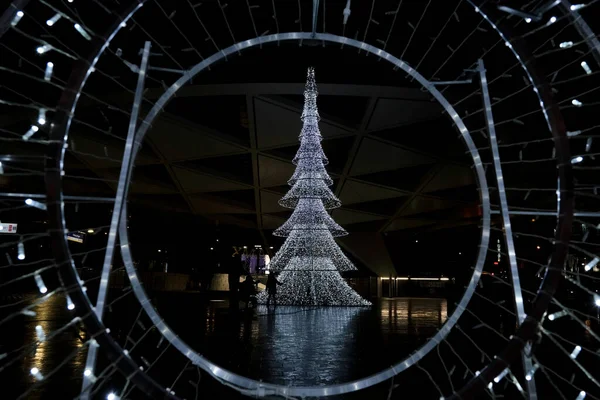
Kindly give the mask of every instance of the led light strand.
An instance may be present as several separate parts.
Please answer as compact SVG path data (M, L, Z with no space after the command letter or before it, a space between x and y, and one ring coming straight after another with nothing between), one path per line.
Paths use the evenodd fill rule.
M41 373L37 367L33 367L32 369L31 367L30 373L36 380L40 381L44 379L43 375Z
M596 257L593 259L583 267L586 272L588 272L594 268L600 261L600 257Z
M583 161L583 157L581 156L576 156L571 159L571 164L577 164L582 162Z
M534 364L531 370L525 375L525 379L528 381L531 381L535 373L539 367L539 364Z
M36 48L36 52L41 55L53 49L53 48L54 47L49 44L45 44L41 46L39 46Z
M581 351L581 346L577 345L570 354L570 358L575 360Z
M582 61L581 64L580 64L583 69L587 75L593 74L591 69L587 63L586 61Z
M60 13L56 13L55 15L46 21L46 24L51 27L52 26L61 19L62 15Z
M79 33L82 34L80 35L86 39L86 40L91 41L92 38L91 37L89 34L80 24L76 23L74 25L75 30Z
M37 273L34 274L34 279L38 288L40 292L40 293L45 294L48 290L41 276Z
M47 62L44 75L44 80L46 81L50 81L53 73L54 64L51 62Z
M21 239L18 244L18 253L17 258L22 261L23 260L26 258L25 253L24 244L21 237Z
M45 125L47 121L46 118L46 109L44 108L40 108L39 110L38 117L37 121L39 125Z
M269 267L270 271L282 273L278 279L282 284L277 293L276 300L277 304L290 305L367 306L371 304L352 289L339 273L357 269L343 253L333 238L346 235L346 231L333 220L326 210L338 207L342 204L329 188L332 182L324 167L328 161L321 146L322 137L318 128L319 114L316 101L318 93L313 68L309 68L304 93L305 101L301 118L303 125L300 136L300 146L293 161L296 166L296 170L288 182L292 187L279 202L281 206L295 209L289 219L272 234L276 236L287 237L286 241L270 263ZM258 302L262 304L267 303L268 297L267 291L258 295Z
M586 396L586 392L584 391L580 391L580 392L576 398L575 400L584 400Z
M35 133L39 131L39 127L34 125L32 125L28 131L22 136L22 140L26 141L30 139Z
M32 207L37 208L41 210L47 210L47 208L46 204L39 202L30 198L29 198L25 200L25 204Z
M16 12L15 15L11 21L11 27L13 27L17 26L17 25L24 15L23 11L20 10Z
M562 317L566 316L569 313L565 310L564 310L551 314L548 316L548 320L553 321Z
M505 368L498 376L494 378L494 382L497 383L498 383L509 373L509 369L507 368ZM491 382L490 383L491 385Z

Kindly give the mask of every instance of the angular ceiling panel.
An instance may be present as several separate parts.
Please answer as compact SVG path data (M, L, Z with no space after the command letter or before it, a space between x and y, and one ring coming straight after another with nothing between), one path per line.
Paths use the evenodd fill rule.
M211 156L216 156L242 153L246 151L243 147L238 146L217 140L216 138L212 138L201 131L191 126L187 126L175 121L164 118L158 118L153 124L152 128L149 133L149 136L155 146L168 161L179 161L189 159Z
M359 212L343 209L337 209L332 212L332 217L335 221L341 225L345 225L350 224L371 221L382 220L388 217L372 214Z
M471 169L467 167L455 165L447 165L443 167L422 191L426 193L471 185L475 183L475 178Z
M259 172L260 186L265 187L285 185L294 172L295 166L290 162L285 162L268 157L263 156L259 156L258 160L259 162Z
M285 208L279 205L278 202L282 197L282 195L268 192L264 191L261 191L261 213L267 213L280 212L285 210Z
M342 204L348 204L372 201L392 198L404 196L404 193L391 189L353 180L346 180L341 192L340 197Z
M268 230L272 230L276 229L286 222L286 219L284 218L279 217L271 215L262 215L262 220L263 228Z
M157 184L139 181L133 181L130 187L129 192L133 194L165 194L174 193L176 190L168 186L162 185L157 183Z
M125 143L103 137L101 142L86 138L81 135L72 138L71 143L72 149L78 152L78 158L81 159L92 168L120 168ZM159 159L148 151L144 150L139 152L135 160L135 165L142 165L159 163Z
M417 196L410 202L404 210L401 215L414 215L428 212L432 212L450 208L456 206L456 203L452 201L442 199L425 197L423 196Z
M435 220L421 219L414 219L410 218L402 219L404 218L399 218L391 222L391 224L387 227L386 231L391 232L389 231L394 231L406 229L412 229L436 224L439 222Z
M351 175L359 175L413 166L433 163L435 160L429 157L392 146L388 144L371 139L365 138L362 142L358 153L351 169Z
M400 99L394 99L380 98L377 103L369 123L368 128L369 131L383 129L398 125L406 124L425 119L438 117L443 112L437 102L421 101L416 101Z
M221 179L217 177L192 171L188 169L176 167L172 168L176 176L184 191L189 192L214 192L249 189L249 186L247 185L229 180Z
M251 214L256 212L254 210L235 205L227 204L220 199L201 196L190 196L190 200L196 212L202 214Z
M300 113L268 102L260 99L254 99L255 122L257 134L257 144L259 148L290 145L297 144L302 125L300 118ZM321 121L320 125L321 134L325 137L333 137L342 135L346 135L350 132Z

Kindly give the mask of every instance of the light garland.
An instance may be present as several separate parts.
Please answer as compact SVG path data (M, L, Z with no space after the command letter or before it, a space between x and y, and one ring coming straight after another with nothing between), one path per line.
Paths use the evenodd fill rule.
M271 272L282 272L278 280L282 283L276 296L276 304L289 305L362 306L367 306L371 304L352 289L341 276L340 271L356 270L356 268L344 254L333 238L346 235L346 231L333 220L326 210L340 207L341 203L329 188L333 182L325 169L327 159L321 146L322 137L318 127L319 115L316 102L317 92L313 68L309 68L304 95L305 101L301 118L303 125L300 136L300 146L293 161L296 166L296 170L288 182L292 188L279 202L281 206L295 209L290 218L280 227L273 232L275 236L287 237L286 241L270 263L269 268ZM263 292L258 295L258 302L264 305L267 301L268 293Z
M352 271L357 269L349 259L348 259L336 243L333 237L325 228L317 230L313 230L310 235L305 234L310 228L299 226L296 230L292 231L283 245L271 261L269 265L269 269L274 272L281 272L289 263L293 257L306 257L311 255L317 257L329 257L338 271ZM319 246L311 247L314 242L319 243Z

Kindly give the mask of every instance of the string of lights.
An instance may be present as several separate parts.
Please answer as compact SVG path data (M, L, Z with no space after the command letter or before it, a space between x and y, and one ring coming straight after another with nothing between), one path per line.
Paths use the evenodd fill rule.
M279 279L283 285L276 294L276 301L284 305L365 306L372 304L360 296L344 281L339 272L357 269L343 253L333 237L348 235L346 231L333 220L326 210L339 207L341 203L328 187L331 180L324 168L325 157L320 143L322 138L319 131L318 124L320 118L317 105L317 88L314 67L308 69L304 95L305 102L301 118L303 125L300 137L301 144L294 160L297 167L289 182L293 184L292 189L278 202L283 207L294 208L294 212L284 224L273 232L274 236L288 237L271 262L270 271L281 272ZM259 303L267 303L268 293L263 291L258 298Z
M504 368L485 389L489 396L509 395L528 397L521 385L535 375L549 378L540 380L538 384L553 387L555 396L567 399L597 398L598 385L591 380L586 372L591 372L593 377L593 362L598 358L586 349L593 350L600 343L594 333L598 319L597 310L600 302L596 296L598 265L598 220L590 214L597 209L597 185L593 176L584 174L589 170L577 168L583 163L584 168L595 168L593 147L597 141L587 141L596 138L597 127L592 124L597 105L590 90L596 87L598 66L593 57L594 52L584 47L594 37L578 35L567 8L552 8L555 20L549 12L542 20L529 21L517 15L503 16L498 24L500 31L506 27L517 31L511 38L532 39L534 54L545 57L543 61L552 65L547 75L549 85L562 106L569 138L576 155L584 155L575 167L577 193L577 212L588 214L572 221L576 239L569 242L580 246L570 246L570 251L577 261L561 272L571 278L561 284L558 296L564 296L552 303L543 324L544 328L541 345L534 351L534 368L522 374ZM105 39L104 28L93 23L95 15L86 14L83 3L68 1L49 8L46 2L32 2L25 9L15 13L10 25L21 28L9 30L7 35L19 35L21 42L13 43L2 38L2 48L8 52L1 62L22 75L6 78L3 82L7 90L2 92L2 98L17 104L14 94L26 86L25 81L37 89L33 95L22 93L30 103L27 111L22 118L26 123L3 127L1 141L7 145L6 153L18 153L7 146L18 141L26 150L52 146L54 142L46 140L51 124L56 123L54 102L43 98L42 94L52 90L60 93L66 90L68 73L73 67L75 61L85 62L81 49L87 49L91 40ZM343 33L348 33L348 37L360 35L364 42L376 44L381 42L378 37L387 38L384 45L392 53L401 53L402 47L396 50L396 45L406 43L399 31L405 26L420 22L404 61L419 70L433 72L440 64L438 54L447 54L452 58L439 73L440 77L454 76L455 71L450 64L458 64L467 69L475 60L476 55L468 55L458 62L467 47L482 51L489 69L492 96L498 96L491 105L494 112L507 103L515 103L540 87L529 82L522 83L523 72L514 68L506 70L515 59L508 57L506 65L501 62L505 40L499 40L493 29L481 30L480 20L472 21L473 8L465 2L456 2L451 5L453 22L444 29L439 29L446 20L446 12L441 22L434 19L439 10L438 5L426 6L425 1L420 7L420 11L428 11L422 15L407 2L400 2L403 12L387 13L390 5L368 4L369 9L360 7L358 1L353 4L353 12L350 18L350 0L344 10L329 8L327 26L333 30L335 26L334 19L344 20ZM250 11L252 19L248 18L248 8L256 7L247 2L241 7L233 3L220 2L219 21L212 21L206 9L212 4L193 4L189 1L184 9L162 3L160 9L154 1L145 3L144 11L157 18L151 20L141 12L134 22L129 19L127 29L118 35L135 37L135 41L148 39L158 44L157 48L161 51L153 60L154 64L170 62L176 63L183 70L187 70L190 62L184 58L188 52L177 49L179 38L171 44L161 30L179 28L192 48L191 55L199 50L204 54L217 53L230 44L224 41L246 40L257 32L280 31L285 32L302 25L302 18L295 21L296 16L306 15L307 8L298 3L298 10L292 10L293 16L286 14L287 8L277 1L272 0L273 9L263 16L264 9ZM498 112L498 126L503 167L509 168L513 165L525 175L531 171L536 178L529 186L505 188L509 191L526 193L509 194L509 209L530 212L524 218L515 217L514 226L518 256L526 246L546 255L555 242L552 222L556 220L557 214L551 205L541 200L556 190L537 183L553 173L554 169L545 167L555 162L554 151L550 159L550 145L547 152L548 158L535 156L535 151L551 140L534 138L533 134L540 130L535 110L539 111L540 103L535 99L522 108L516 107L508 111ZM31 303L25 298L1 306L15 307L32 328L31 347L40 357L49 346L57 346L52 331L61 329L55 325L51 327L46 326L41 317L44 305L50 304L57 299L64 311L77 313L81 310L80 303L76 295L80 289L73 286L62 292L56 281L57 272L59 267L53 258L46 255L40 256L36 249L40 246L47 246L47 226L38 230L44 234L32 236L21 232L12 236L6 235L1 248L6 254L6 262L0 265L0 270L14 274L2 283L2 292L12 293L24 282L31 284L35 302ZM494 322L478 308L469 306L465 316L461 317L461 325L437 344L438 358L432 361L430 356L418 364L416 368L424 382L436 382L434 390L442 396L454 393L462 387L469 378L477 376L486 363L490 362L509 338L506 328L494 330ZM155 340L151 347L159 343L156 353L142 347L136 347L134 352L123 353L122 357L131 357L146 372L150 373L167 388L186 398L198 398L204 393L200 382L200 366L186 372L188 358L179 365L165 360L167 355L176 353L175 347L167 345L159 329L153 329L154 322L148 319L142 313L132 317L132 326L142 321L146 329L141 327L130 332L127 339L119 337L110 320L104 321L107 326L111 326L115 338L129 351L138 338L148 341ZM77 159L91 160L88 165L98 165L99 160L116 162L120 154L105 146L113 139L123 142L123 138L115 134L121 127L115 115L109 114L107 118L114 122L114 133L102 127L92 112L83 111L83 107L72 112L73 131L97 133L97 153L87 150L76 137L63 144L68 147L65 151L71 158L66 160L62 178L67 182L85 183L90 182L100 186L114 187L117 181L109 175L89 176L71 168ZM325 210L336 207L337 201L323 187L332 185L333 181L324 168L328 160L322 152L315 158L307 157L315 150L313 125L309 123L302 155L293 162L297 167L289 182L293 196L289 195L289 206L297 207L303 196L309 196L310 200L329 201L330 207L323 204ZM124 95L133 94L130 77L122 72L108 72L110 63L122 66L123 61L102 56L104 63L98 64L89 76L102 82L101 86L91 87L84 86L79 93L88 106L117 111L113 114L128 116L131 112L118 105L123 103L104 100L106 93L124 90ZM312 234L319 242L329 242L322 250L316 248L313 253L319 260L321 270L313 271L325 274L355 269L336 244L328 229L334 227L340 234L344 230L320 217L316 218L317 228ZM272 262L275 271L284 271L287 264L294 265L294 269L288 268L285 274L289 276L302 274L307 256L305 249L310 247L311 239L303 236L304 230L301 223L296 230L289 230L285 244L286 252L280 251ZM127 397L133 391L137 391L129 376L121 379L116 363L110 362L105 371L94 372L99 378L94 384L93 394L110 400ZM21 166L18 157L2 158L0 177L10 182L8 188L12 190L12 183L42 177L44 167ZM10 354L16 363L24 359L36 389L51 381L61 379L53 372L59 368L65 369L65 364L54 366L37 360L29 360L27 352ZM478 88L464 85L462 88L448 87L443 91L455 106L462 104L460 99L466 95L470 96L459 113L474 116L477 112L467 110L483 110L478 99ZM18 203L3 196L1 215L3 222L9 221L8 216L21 211L43 214L50 205L44 198L31 197L37 203L25 204L22 199ZM486 282L478 286L477 296L503 313L510 313L508 303L490 302L492 298L486 290L491 286L503 286L510 289L512 284L509 280L499 279L502 275L498 271L508 257L504 254L498 266L486 268L497 283L502 281L503 285L491 285ZM521 256L516 259L525 266L519 270L525 277L532 276L539 269L538 276L550 269L544 259ZM581 19L592 21L598 6L595 0L582 5L574 5L572 9L580 12ZM537 277L526 285L530 290L523 290L527 307L535 295L540 281ZM169 365L177 379L163 378L151 366L159 366L161 362ZM148 80L155 83L170 84L164 73L157 70L150 70ZM126 289L116 295L117 303L108 303L108 308L133 299L132 292ZM91 5L97 5L98 15L111 15L113 6L95 0ZM252 397L265 392L243 386L231 385L235 389ZM100 248L88 252L74 251L72 261L79 269L82 255L104 250ZM518 143L511 143L510 131L516 128L529 130L527 135L518 135ZM23 107L14 107L4 102L1 106L6 115L18 114ZM402 374L390 386L390 392L397 388L405 388L412 382L401 382ZM489 333L479 334L487 329L493 329L498 346L488 346ZM192 17L190 10L204 19L198 24L190 24L186 19L186 13ZM75 225L72 215L66 215L66 224L76 232L83 228ZM516 153L509 153L510 147L526 147L522 161ZM493 260L498 253L496 236L488 249ZM525 4L522 9L528 12L534 12L542 1ZM433 372L442 362L444 366L447 382ZM224 38L211 35L220 29L226 32L228 27L232 36ZM111 271L110 281L118 280L122 269L116 268ZM13 330L12 320L0 320L0 327ZM78 350L82 355L93 342L82 341ZM106 54L119 54L119 45L109 45ZM448 44L456 50L457 43L463 43L461 52L445 52ZM63 203L70 209L81 202L65 198ZM93 279L83 279L82 286L92 288ZM559 331L562 336L558 343L548 339L548 334L557 337ZM245 16L245 27L235 17L236 13ZM428 24L439 25L432 35L427 29ZM487 143L477 141L478 150L486 150ZM325 295L321 301L333 304L336 300ZM203 29L207 38L197 38L195 33ZM143 100L147 106L153 104L153 97L149 96ZM46 155L45 151L32 153L42 160ZM304 117L306 123L321 116L314 115ZM394 40L388 41L393 30L385 28L394 25ZM268 394L284 397L288 396L273 392L268 388ZM431 40L420 41L420 36L424 37L429 33ZM473 343L473 347L460 346L466 342ZM469 121L468 126L472 133L476 131ZM334 286L339 284L337 277L331 282ZM518 388L518 392L507 392L511 388ZM64 324L70 323L71 317L64 319ZM327 119L327 112L322 110L323 118ZM130 52L131 61L135 60L134 53ZM333 274L324 276L324 280L330 279ZM65 361L72 360L71 356L65 356ZM333 249L331 255L327 253L327 248ZM230 61L235 57L229 56L224 59ZM498 60L497 68L491 60ZM424 134L417 135L406 135L416 138ZM302 181L295 190L293 185ZM83 327L82 323L77 323L78 329ZM421 62L427 55L427 63ZM100 333L90 331L91 336ZM226 380L220 382L231 386ZM502 234L500 229L493 234ZM538 235L529 235L533 230ZM3 361L4 349L0 354ZM433 244L430 251L436 251ZM37 329L38 324L42 326L42 330ZM579 345L580 353L575 351ZM151 14L152 9L159 11ZM260 43L262 48L269 47ZM556 363L559 358L564 362ZM152 331L144 336L147 330ZM533 152L529 159L529 151Z

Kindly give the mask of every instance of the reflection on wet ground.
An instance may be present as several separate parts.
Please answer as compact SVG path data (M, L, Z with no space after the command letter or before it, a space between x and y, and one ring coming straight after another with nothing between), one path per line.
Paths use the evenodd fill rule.
M312 308L280 307L269 310L261 306L253 318L244 320L238 330L235 326L232 332L227 325L226 312L221 313L219 308L227 307L226 303L217 303L209 306L204 328L204 337L201 342L184 336L185 340L193 342L198 351L221 365L249 377L275 383L301 385L318 385L340 383L374 373L399 361L436 333L447 317L447 303L445 299L400 298L380 300L371 308ZM175 325L170 314L168 323Z
M32 391L22 398L34 400L52 398L52 394L62 393L66 398L73 398L80 388L82 371L85 363L84 334L76 325L65 327L74 317L66 307L65 298L55 295L31 309L37 314L33 316L19 315L9 321L7 325L3 325L2 340L0 344L0 354L8 354L0 363L0 376L3 382L8 383L8 398L12 398L9 393L20 394L27 390ZM1 311L2 319L21 308L39 299L36 295L16 295L9 303L19 302L18 307L7 307L3 304ZM34 377L29 373L32 368L37 368L44 379L43 391L36 388ZM41 329L47 339L36 346L37 332ZM63 363L56 377L49 375Z
M318 385L340 383L363 377L381 370L402 359L431 337L445 321L448 313L446 300L414 298L382 299L369 308L311 308L279 307L269 310L261 306L253 314L234 317L229 311L227 301L211 301L190 295L164 295L154 298L158 309L175 331L194 348L221 366L251 378L287 385ZM32 388L34 381L28 370L36 366L45 377L60 364L66 362L52 379L46 379L43 387L34 390L24 398L37 399L72 398L78 394L85 358L84 333L77 328L70 327L38 346L29 347L27 355L7 367L6 360L11 361L11 355L0 362L2 379L10 379L15 395ZM37 325L41 326L47 334L61 328L72 319L71 312L66 309L64 297L52 296L43 304L34 308L36 316L20 316L11 322L9 334L3 333L0 354L35 343ZM118 338L118 332L127 332L134 322L128 314L136 314L140 307L133 303L108 312L109 326ZM23 297L21 307L32 300ZM145 350L143 345L138 348L141 356ZM74 352L74 358L66 360Z

